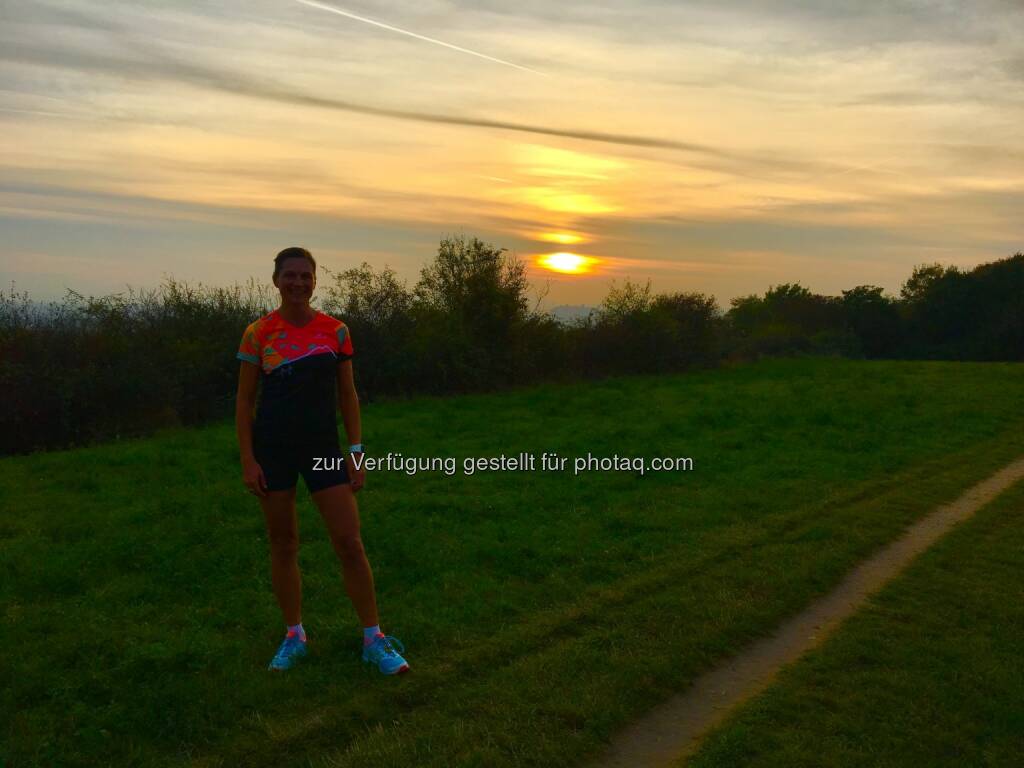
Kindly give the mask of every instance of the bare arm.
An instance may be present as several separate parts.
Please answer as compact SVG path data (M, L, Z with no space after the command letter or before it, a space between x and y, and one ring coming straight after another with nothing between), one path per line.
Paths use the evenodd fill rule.
M358 396L355 387L351 360L346 360L339 363L337 372L338 394L338 403L349 444L361 443L361 422Z
M240 365L239 379L236 400L236 432L238 439L244 482L251 492L261 496L265 495L265 480L261 469L255 458L253 448L252 426L259 378L259 368L254 364L244 361Z
M361 419L358 395L355 389L352 362L349 358L338 364L337 379L338 403L349 445L361 443ZM355 468L352 457L345 451L353 491L357 491L363 486L365 478L365 470Z

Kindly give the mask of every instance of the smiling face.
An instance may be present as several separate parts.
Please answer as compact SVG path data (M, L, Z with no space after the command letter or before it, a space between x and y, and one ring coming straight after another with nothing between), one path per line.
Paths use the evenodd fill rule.
M286 259L281 263L279 271L272 281L280 291L283 305L289 304L301 306L308 305L316 284L314 268L311 262L305 258L300 256Z

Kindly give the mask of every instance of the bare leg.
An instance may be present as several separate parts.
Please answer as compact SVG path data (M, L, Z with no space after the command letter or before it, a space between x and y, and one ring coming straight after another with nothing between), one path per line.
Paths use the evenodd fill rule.
M295 503L295 488L285 491L271 491L260 499L266 523L270 544L272 582L275 596L282 612L286 625L292 626L301 622L301 578L297 560L298 544L298 530Z
M312 498L325 522L335 551L341 563L345 587L363 627L372 627L379 623L372 572L361 541L358 511L355 497L349 485L337 485L312 494Z

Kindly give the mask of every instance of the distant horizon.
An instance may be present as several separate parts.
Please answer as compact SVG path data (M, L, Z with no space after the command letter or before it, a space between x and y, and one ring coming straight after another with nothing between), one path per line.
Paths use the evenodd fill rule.
M649 285L652 295L675 293L702 293L713 297L722 310L729 310L732 300L752 295L762 295L776 286L791 284L797 284L818 295L839 297L843 291L866 285L883 288L883 294L898 299L902 286L912 274L912 266L893 288L865 281L845 285L833 292L816 290L814 286L799 278L785 279L726 298L702 291L683 288L661 288L653 278L641 279L630 276L609 280L603 292L591 301L557 301L552 298L552 290L545 294L539 311L550 313L557 309L597 309L611 288L620 287L628 282L641 286ZM7 294L27 295L30 302L41 305L61 301L69 291L96 298L121 294L130 291L150 291L158 289L165 280L169 279L177 282L214 288L244 287L252 280L273 294L276 290L269 276L264 278L254 275L227 282L214 282L207 280L189 280L170 273L165 273L150 284L125 284L105 290L88 290L71 285L64 286L61 290L45 295L35 292L15 279L0 283L0 292ZM312 302L314 306L318 304L320 291L332 282L326 271L337 273L359 265L353 264L338 268L318 261L319 278ZM538 283L536 273L528 273L528 295L533 302L545 291L546 274L540 274ZM935 262L922 262L913 266L938 263L944 267L957 267L967 272L979 266L1015 256L1024 250L1019 250L965 266ZM399 274L399 278L411 289L419 276L418 269L415 275L406 277ZM376 270L385 269L388 265L370 265Z

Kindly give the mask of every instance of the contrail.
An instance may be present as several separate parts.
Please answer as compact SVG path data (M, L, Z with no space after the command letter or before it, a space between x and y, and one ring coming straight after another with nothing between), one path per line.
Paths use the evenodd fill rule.
M309 0L295 0L301 4L333 13L384 29L432 43L457 51L475 56L490 61L535 74L547 77L547 74L539 71L452 44L422 35L351 13L333 6Z

